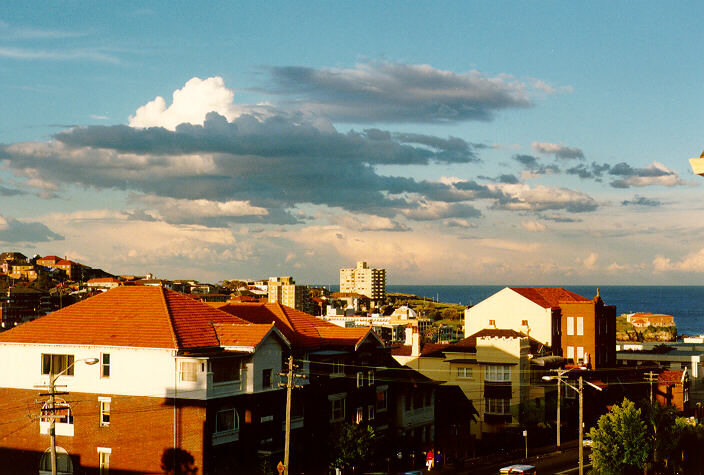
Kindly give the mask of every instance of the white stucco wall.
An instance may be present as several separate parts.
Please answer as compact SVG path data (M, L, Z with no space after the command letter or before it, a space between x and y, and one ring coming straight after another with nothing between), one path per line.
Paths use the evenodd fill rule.
M494 328L488 323L494 319L497 329L511 329L526 333L537 340L549 346L552 345L552 337L551 324L552 316L550 308L544 308L507 287L498 292L472 307L465 310L465 338L485 328ZM528 320L528 327L522 326L522 320Z

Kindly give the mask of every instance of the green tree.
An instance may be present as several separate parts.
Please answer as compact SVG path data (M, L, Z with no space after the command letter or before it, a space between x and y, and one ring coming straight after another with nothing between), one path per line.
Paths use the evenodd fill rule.
M641 410L636 408L635 404L627 399L624 399L621 405L614 405L609 412L601 416L598 421L597 426L591 429L589 434L593 442L590 456L590 460L596 473L607 474L618 474L641 473L644 465L649 457L652 445L652 440L647 433L646 426L641 417Z
M372 460L374 454L373 450L376 436L372 427L368 425L355 424L344 422L337 425L334 429L332 437L332 443L331 466L335 468L349 469L354 473L357 468L362 468Z

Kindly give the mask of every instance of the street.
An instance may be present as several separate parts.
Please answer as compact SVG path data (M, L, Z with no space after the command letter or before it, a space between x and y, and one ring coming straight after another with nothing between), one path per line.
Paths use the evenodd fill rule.
M577 475L579 470L578 463L578 451L577 447L564 448L561 452L552 452L530 457L527 459L507 460L478 467L467 467L461 470L455 470L448 468L442 472L453 473L479 475L494 475L498 474L500 468L515 463L525 463L536 466L538 474ZM584 470L586 474L591 467L588 456L590 450L587 446L584 450Z

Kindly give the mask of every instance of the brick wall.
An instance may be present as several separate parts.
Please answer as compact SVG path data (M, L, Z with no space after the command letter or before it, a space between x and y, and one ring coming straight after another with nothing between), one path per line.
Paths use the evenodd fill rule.
M112 449L109 460L111 473L161 473L161 457L165 449L173 447L174 407L171 399L100 394L73 393L61 396L71 405L74 417L74 436L57 436L57 445L66 449L73 459L74 473L94 473L98 465L98 446ZM50 436L41 434L38 416L41 406L41 401L49 398L38 396L39 391L0 388L0 451L5 467L13 466L13 473L37 473L40 456L50 445ZM177 429L176 446L189 452L195 458L195 466L202 469L204 454L203 432L205 417L205 404L198 401L179 401L176 410ZM100 427L100 413L99 396L111 398L110 424L106 427Z

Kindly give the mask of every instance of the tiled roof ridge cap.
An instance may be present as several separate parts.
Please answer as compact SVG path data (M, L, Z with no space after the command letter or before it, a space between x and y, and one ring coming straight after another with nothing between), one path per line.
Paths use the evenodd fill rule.
M169 329L172 339L175 348L180 348L181 346L177 335L175 330L175 326L172 313L167 301L166 294L166 288L162 286L156 288L160 289L160 293L163 305L166 312L169 323Z

